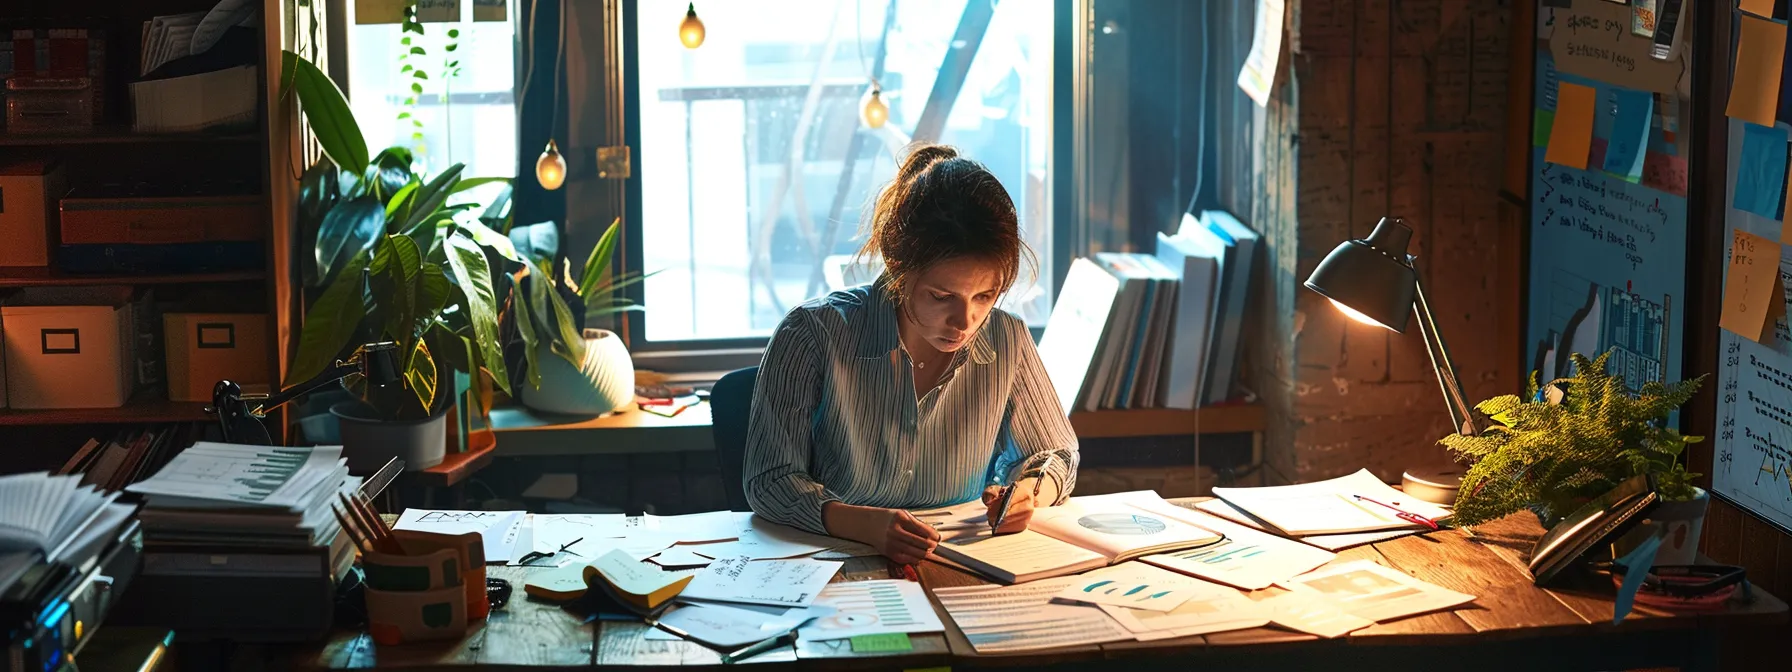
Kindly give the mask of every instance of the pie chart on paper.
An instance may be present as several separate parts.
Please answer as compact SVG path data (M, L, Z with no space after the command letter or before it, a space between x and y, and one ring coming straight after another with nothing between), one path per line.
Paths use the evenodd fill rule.
M1080 526L1096 532L1113 535L1150 535L1160 533L1167 529L1167 524L1157 518L1145 515L1118 513L1098 513L1084 516L1077 521Z

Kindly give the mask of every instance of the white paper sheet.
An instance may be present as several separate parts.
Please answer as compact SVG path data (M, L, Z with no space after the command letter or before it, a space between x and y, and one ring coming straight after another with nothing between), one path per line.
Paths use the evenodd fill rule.
M1366 544L1374 543L1418 533L1421 529L1403 529L1372 532L1320 535L1311 535L1292 538L1301 543L1334 552ZM1263 523L1224 500L1215 498L1198 503L1196 507L1201 511L1258 530L1267 530Z
M663 567L672 568L705 567L713 562L712 558L697 554L694 550L697 546L677 545L662 551L651 558L652 562Z
M788 607L807 606L813 603L841 566L842 562L805 559L755 561L744 556L717 560L699 573L680 594L681 599L741 603Z
M798 630L802 639L820 641L850 638L863 635L944 632L944 627L919 583L905 580L868 580L830 583L823 589L814 604L835 609L835 614L817 619Z
M1325 598L1354 616L1378 622L1450 608L1473 601L1475 596L1457 592L1415 578L1367 560L1361 560L1328 567L1293 579L1281 584L1291 590L1305 592Z
M1266 106L1274 81L1281 49L1284 11L1284 0L1258 0L1255 15L1255 35L1252 48L1247 56L1238 78L1238 86L1260 107Z
M326 482L346 475L339 446L300 448L253 446L200 442L179 453L151 478L128 486L126 491L146 495L150 507L223 508L272 507L301 513L309 509L317 498L335 495L336 488Z
M1179 515L1196 524L1224 535L1224 541L1204 547L1148 556L1140 559L1145 562L1178 572L1248 590L1259 590L1322 566L1336 557L1333 553L1274 535L1256 530L1196 511L1181 510L1178 514L1166 511L1166 515Z
M450 534L477 533L481 535L487 562L503 562L511 557L521 531L525 515L524 511L468 511L417 509L404 510L393 529Z
M1009 586L981 586L935 589L934 594L978 653L1016 651L1084 645L1130 640L1134 637L1100 609L1092 606L1057 604L1051 602L1052 596L1076 579L1065 577Z
M713 559L744 556L757 560L762 559L782 559L808 556L827 549L829 547L800 541L789 541L771 537L752 530L740 533L739 537L735 540L690 547L692 551Z
M834 609L820 605L792 608L731 604L703 603L680 603L658 621L689 633L696 639L723 648L745 646L783 633L808 621L823 619L834 615ZM652 628L644 635L646 640L675 641L683 638L661 628Z
M1367 470L1363 469L1349 475L1324 481L1283 486L1244 488L1213 488L1214 495L1282 532L1294 536L1367 532L1402 529L1415 530L1422 526L1399 519L1397 511L1373 502L1358 500L1356 496L1366 497L1403 511L1434 519L1448 517L1449 511L1436 505L1407 496L1384 483Z
M1147 611L1166 612L1171 611L1198 594L1198 591L1169 584L1105 578L1080 577L1055 595L1056 600L1097 605L1108 605Z
M1258 603L1258 607L1266 612L1274 624L1289 629L1326 638L1334 638L1373 624L1374 622L1347 612L1328 600L1310 593L1290 592L1266 599Z

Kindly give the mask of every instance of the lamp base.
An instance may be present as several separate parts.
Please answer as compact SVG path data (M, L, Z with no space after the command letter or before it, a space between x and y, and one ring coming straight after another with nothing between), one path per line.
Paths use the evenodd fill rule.
M1402 488L1405 494L1424 501L1445 506L1453 506L1456 501L1461 479L1465 470L1457 465L1447 467L1431 467L1411 469L1403 473Z

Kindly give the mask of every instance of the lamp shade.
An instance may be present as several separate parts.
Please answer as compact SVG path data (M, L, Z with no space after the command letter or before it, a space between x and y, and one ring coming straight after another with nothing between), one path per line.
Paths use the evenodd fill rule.
M1402 333L1412 312L1417 277L1406 252L1412 232L1399 217L1383 217L1367 239L1347 241L1339 245L1323 259L1304 283L1306 287L1328 298L1351 315Z

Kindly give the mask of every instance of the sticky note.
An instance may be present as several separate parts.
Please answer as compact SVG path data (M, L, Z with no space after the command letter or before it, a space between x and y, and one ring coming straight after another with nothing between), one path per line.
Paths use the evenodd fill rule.
M862 635L851 637L849 641L853 652L859 653L905 652L911 651L913 647L909 635L901 633Z
M1786 132L1778 128L1745 124L1737 171L1733 207L1769 219L1777 219L1786 175L1788 143Z
M1740 0L1739 7L1742 11L1747 12L1762 17L1771 17L1776 0Z
M1597 96L1594 88L1562 81L1558 90L1558 103L1546 154L1546 161L1579 169L1586 169L1592 139L1595 105Z
M1779 273L1781 247L1778 242L1738 229L1734 230L1720 317L1720 327L1757 341L1764 341L1773 325L1769 314L1784 310L1784 295ZM1772 303L1780 304L1776 310Z
M1616 113L1603 163L1604 171L1634 183L1639 182L1642 174L1645 151L1653 114L1654 96L1651 92L1625 90L1614 91Z
M1554 110L1534 109L1533 134L1532 141L1533 147L1547 147L1555 115Z
M1740 18L1740 31L1731 88L1726 111L1727 116L1763 126L1773 126L1779 101L1781 77L1783 71L1787 33L1786 25L1744 14Z

